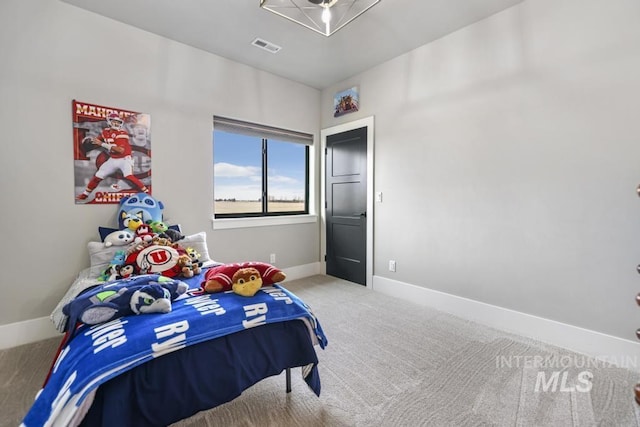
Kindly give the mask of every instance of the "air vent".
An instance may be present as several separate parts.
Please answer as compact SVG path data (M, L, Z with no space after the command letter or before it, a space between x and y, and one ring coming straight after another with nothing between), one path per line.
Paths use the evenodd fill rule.
M255 46L263 49L268 51L272 53L277 53L281 48L281 47L274 44L265 40L258 38L256 38L251 44Z

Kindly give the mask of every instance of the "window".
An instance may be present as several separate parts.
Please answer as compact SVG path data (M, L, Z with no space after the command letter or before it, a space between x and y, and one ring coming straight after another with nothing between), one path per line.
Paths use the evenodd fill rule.
M265 126L215 116L214 121L213 143L214 163L214 210L215 218L235 218L309 214L309 147L312 143L312 135Z

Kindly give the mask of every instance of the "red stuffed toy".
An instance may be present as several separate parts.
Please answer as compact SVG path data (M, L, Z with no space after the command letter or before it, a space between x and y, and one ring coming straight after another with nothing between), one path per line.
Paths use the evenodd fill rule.
M159 274L171 278L179 276L188 277L193 277L193 271L189 268L185 268L184 259L191 263L191 259L183 248L178 245L174 246L168 246L157 244L150 244L142 242L126 257L126 264L134 265L134 272L136 275L143 274Z
M281 270L269 264L260 262L245 262L241 263L225 264L212 267L205 272L205 279L201 284L201 288L208 293L214 293L232 290L233 282L233 276L238 270L246 268L254 268L259 272L262 279L262 286L269 286L284 280L286 276Z

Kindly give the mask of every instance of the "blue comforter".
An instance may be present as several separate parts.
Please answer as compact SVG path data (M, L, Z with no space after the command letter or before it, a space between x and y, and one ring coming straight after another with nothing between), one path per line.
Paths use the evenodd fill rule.
M24 426L67 425L78 418L78 411L89 394L106 381L145 362L192 345L257 326L297 319L305 320L322 349L328 343L319 323L307 305L293 294L278 285L263 288L253 297L247 298L232 293L200 294L190 291L173 302L171 312L164 314L146 314L121 317L110 322L90 327L82 326L75 336L61 352L55 362L50 378L22 422Z

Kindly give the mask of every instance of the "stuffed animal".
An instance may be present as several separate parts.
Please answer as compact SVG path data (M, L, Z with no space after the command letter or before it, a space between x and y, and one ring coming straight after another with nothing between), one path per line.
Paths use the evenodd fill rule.
M133 232L135 232L139 226L143 224L142 218L142 214L136 214L132 213L122 212L120 216L120 221L122 224L123 229L127 229Z
M151 195L141 192L122 198L119 203L120 207L118 213L119 225L119 229L132 228L127 224L125 224L125 219L129 219L138 218L142 224L149 224L155 221L163 221L163 216L162 212L164 207L163 203L155 199Z
M194 248L190 247L186 247L186 252L190 257L194 265L196 265L200 268L203 264L199 259L201 255L201 254L197 252Z
M169 228L164 232L159 234L160 237L162 237L170 239L174 243L179 241L185 238L183 234L176 230L175 229Z
M170 239L162 237L158 235L157 235L152 238L151 244L155 245L164 246L170 246L176 248L180 247L177 243L173 243Z
M191 259L188 255L184 254L183 255L179 255L178 259L177 264L180 269L180 275L184 277L189 278L193 277L195 273Z
M149 225L154 233L159 234L166 232L169 228L164 222L160 221L152 221Z
M258 271L262 282L261 286L268 286L281 281L285 280L286 276L281 270L269 264L260 262L242 262L244 263L224 264L212 267L206 271L204 280L201 284L201 288L208 293L215 293L233 290L233 276L239 270L245 268L253 268Z
M107 282L111 281L116 280L118 274L118 270L119 266L115 264L110 264L108 268L103 271L101 275L97 278L97 281L102 282Z
M201 267L193 263L190 257L185 252L181 252L178 258L177 267L179 268L178 275L183 277L190 278L197 274L199 274L202 272Z
M132 245L127 252L126 264L130 264L134 266L135 274L160 274L170 278L179 276L188 277L193 277L194 273L192 268L187 265L187 259L190 264L190 258L179 244L164 245L156 244L152 242L142 242ZM180 257L184 257L181 262Z
M119 272L120 268L125 262L126 256L126 252L123 250L119 250L115 252L115 253L110 263L108 268L104 270L97 280L101 282L111 281L117 279Z
M134 273L134 266L129 264L126 264L119 267L118 272L116 279L123 279L131 277Z
M241 268L235 272L232 278L232 288L233 292L241 296L250 297L255 295L262 286L263 282L258 270L252 267L247 268Z
M140 224L136 230L135 229L135 234L134 243L147 242L151 242L155 235L151 228L148 224Z
M188 285L183 282L158 275L145 275L106 284L92 289L80 295L63 307L63 313L69 317L66 329L73 334L77 321L89 325L93 325L106 322L126 315L152 313L166 313L171 311L171 302L188 289Z
M123 250L120 250L116 251L112 259L111 264L118 265L123 265L125 261L126 257L126 252Z
M163 203L157 200L147 193L140 192L128 195L119 200L119 208L117 213L118 229L103 227L98 227L99 234L103 242L107 242L107 237L112 233L116 236L118 232L125 230L133 234L135 240L136 232L140 234L143 230L137 231L140 226L145 225L150 228L144 232L162 236L160 237L170 238L174 243L186 237L178 231L180 229L179 225L168 225L163 222L163 211L164 207ZM112 241L115 237L110 237L111 244L104 243L108 247L117 243Z
M201 267L198 263L194 263L190 258L191 265L191 269L192 269L195 275L199 274L202 272L202 268Z
M129 230L117 230L107 235L104 240L104 247L117 246L123 246L127 245L132 242L133 242L134 238L134 234Z

